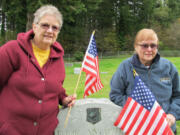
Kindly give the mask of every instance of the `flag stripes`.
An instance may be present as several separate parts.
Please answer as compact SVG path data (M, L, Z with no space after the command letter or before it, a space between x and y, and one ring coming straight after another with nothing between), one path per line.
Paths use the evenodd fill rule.
M138 106L135 111L134 114L135 112L134 117L131 121L133 122L131 124L129 121L129 126L127 130L125 131L128 135L130 133L132 128L133 128L137 121L139 116L138 114L141 114L142 110L143 112L143 107L139 105ZM140 121L139 120L139 122L140 122Z
M139 133L140 130L146 121L147 120L143 118L147 118L149 116L149 112L144 109L143 109L145 112L144 116L142 116L142 120L141 120L139 125L137 125L137 128L136 128L134 133ZM140 113L139 115L141 116Z
M166 114L162 111L161 107L159 106L157 102L155 102L156 106L155 104L154 106L151 113L150 113L146 110L139 104L134 100L132 98L128 98L127 102L122 111L121 112L122 115L119 115L119 116L114 124L116 126L123 130L126 134L134 134L145 135L150 134L148 135L155 134L166 134L168 130L167 123L164 118L165 118ZM163 116L163 117L160 116L164 115ZM139 129L141 130L138 130Z
M135 132L137 133L140 131L136 130L141 128L141 125L144 125L141 123L144 123L144 121L142 121L144 116L147 116L148 113L147 112L141 105L140 107L139 111L140 109L139 113L137 113L133 123L131 125L132 128L130 130L130 127L127 133L128 134L134 134ZM137 128L138 126L139 124L139 128Z
M83 67L83 71L87 73L92 75L93 76L97 76L97 69L95 64L96 64L95 60L94 59L90 59L90 57L85 57L85 59ZM88 54L87 53L87 55L88 55Z
M93 34L92 34L88 47L87 51L86 52L82 66L82 72L83 70L86 74L85 89L84 93L84 97L88 96L94 93L103 88L103 86L100 80L99 72L99 68L97 52L96 44L95 39Z

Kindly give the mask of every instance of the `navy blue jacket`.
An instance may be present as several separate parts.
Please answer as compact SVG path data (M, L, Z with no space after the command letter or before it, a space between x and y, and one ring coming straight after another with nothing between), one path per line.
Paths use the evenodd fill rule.
M175 116L176 120L180 118L180 94L179 77L178 72L176 68L169 60L162 58L161 58L159 54L157 54L150 68L145 67L143 64L141 64L137 55L138 54L134 54L132 57L127 59L120 64L117 70L113 76L111 80L110 86L111 86L110 96L110 100L116 104L120 106L124 105L126 101L128 96L130 96L131 92L131 91L134 87L134 82L133 67L139 75L142 80L149 88L151 90L155 97L157 101L161 106L167 114L169 113ZM174 132L175 130L175 124L172 128Z

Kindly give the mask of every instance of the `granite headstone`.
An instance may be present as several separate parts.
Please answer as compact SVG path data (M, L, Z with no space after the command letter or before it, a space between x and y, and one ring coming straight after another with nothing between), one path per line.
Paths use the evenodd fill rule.
M60 111L58 115L59 123L55 131L55 135L123 135L123 132L118 128L113 125L119 114L122 109L121 107L116 105L113 103L108 99L104 98L98 99L87 98L85 99L77 100L75 104L72 108L70 114L67 125L68 126L64 127L64 123L68 112L68 108L62 109Z

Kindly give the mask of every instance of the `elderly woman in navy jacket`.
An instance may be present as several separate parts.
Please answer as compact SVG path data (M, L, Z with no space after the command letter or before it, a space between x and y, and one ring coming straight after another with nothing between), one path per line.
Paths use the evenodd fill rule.
M10 41L1 47L0 48L0 135L53 135L56 127L58 123L57 115L59 111L59 104L66 106L73 106L76 96L77 95L71 96L67 95L64 88L62 87L65 76L65 72L63 58L64 51L60 43L56 42L57 37L59 33L63 22L61 14L56 7L49 5L42 7L35 12L34 16L35 16L32 28L29 32L23 33L18 34L17 40Z
M178 72L175 66L169 61L167 59L161 58L158 52L158 38L156 33L151 29L142 29L137 33L134 44L135 54L130 58L122 62L117 70L113 76L110 83L111 87L110 96L111 101L120 106L124 105L134 86L134 82L133 69L138 73L142 80L150 89L156 98L158 102L167 114L167 121L170 126L175 133L176 131L175 121L180 118L180 94L179 79Z

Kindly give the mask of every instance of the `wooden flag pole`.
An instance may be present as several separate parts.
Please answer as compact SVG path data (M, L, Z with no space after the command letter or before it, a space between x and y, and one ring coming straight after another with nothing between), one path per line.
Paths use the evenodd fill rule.
M70 106L65 120L64 124L64 128L66 128L70 114L71 110L72 107Z
M95 29L92 34L93 36L95 33Z
M65 120L64 127L66 128L70 114L72 106L70 106ZM76 93L80 79L82 70L80 70L80 72L77 82L76 86L74 90L74 94L76 94ZM82 68L81 67L81 69L82 69Z
M74 90L74 94L76 94L79 83L82 71L82 67L81 67L79 75L76 86Z
M82 71L83 63L82 64L81 69L79 75L76 85L75 89L74 90L74 94L76 94L79 83ZM65 129L66 128L70 114L72 106L70 106L68 111L64 124ZM93 36L95 33L95 29L92 34ZM83 61L84 61L84 60L83 59Z

